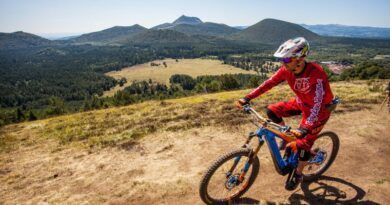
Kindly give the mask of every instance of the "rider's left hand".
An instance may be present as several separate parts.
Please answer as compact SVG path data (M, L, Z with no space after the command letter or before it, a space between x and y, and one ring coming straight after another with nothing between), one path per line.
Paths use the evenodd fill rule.
M291 129L289 132L293 134L296 138L299 138L295 141L293 141L287 144L286 147L290 147L293 152L297 152L297 141L301 140L303 138L307 135L308 131L307 129L303 128L299 127L301 128L295 129Z
M290 147L293 152L296 153L297 151L297 145L296 141L293 141L289 143L285 146L288 147Z

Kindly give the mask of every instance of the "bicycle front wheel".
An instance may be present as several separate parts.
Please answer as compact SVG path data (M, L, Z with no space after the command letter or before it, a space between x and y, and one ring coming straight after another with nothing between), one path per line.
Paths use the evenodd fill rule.
M248 149L238 149L222 156L214 162L206 172L202 178L199 191L202 201L208 204L228 204L229 201L236 199L244 194L251 186L255 180L258 174L260 166L259 160L257 156L251 159L250 160L251 151ZM246 170L245 175L243 175L243 170Z
M316 139L312 148L316 153L316 155L311 157L311 158L308 162L303 171L303 177L304 181L311 181L315 180L323 174L331 165L335 159L337 155L339 148L339 139L336 133L330 131L326 131L318 135L317 139Z

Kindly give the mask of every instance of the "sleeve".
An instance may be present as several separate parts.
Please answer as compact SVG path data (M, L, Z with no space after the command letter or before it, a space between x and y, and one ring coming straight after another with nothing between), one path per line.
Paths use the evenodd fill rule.
M310 115L306 118L301 126L306 129L311 130L318 124L319 115L321 114L321 109L325 109L325 102L324 98L326 93L325 92L325 85L327 81L326 77L320 75L314 79L313 87L315 91L314 90L313 99L314 104L310 109Z
M274 75L267 80L265 81L258 87L245 96L246 98L253 99L259 96L269 90L273 87L279 84L285 80L284 69L284 67L281 67Z

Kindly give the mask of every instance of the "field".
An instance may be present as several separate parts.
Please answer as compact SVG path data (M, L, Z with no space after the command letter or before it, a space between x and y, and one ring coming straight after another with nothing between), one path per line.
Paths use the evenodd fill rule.
M233 74L242 73L253 74L257 74L253 71L246 71L229 65L223 64L220 60L206 59L178 59L178 63L173 59L164 59L130 67L122 69L121 71L112 71L105 74L116 79L127 78L127 83L122 87L118 86L104 93L104 96L110 96L114 95L116 91L123 89L134 81L139 81L152 79L153 81L162 83L169 84L169 80L172 75L177 74L186 74L195 77L203 75L212 75ZM159 66L151 66L151 63L154 63ZM163 62L166 62L167 67L163 66Z
M227 151L237 148L243 143L247 133L256 129L250 122L248 116L237 110L233 105L234 101L251 90L242 90L161 101L151 101L118 108L113 108L57 117L44 120L8 125L0 128L0 204L202 204L198 196L199 179L212 161ZM353 82L338 82L330 84L334 93L341 97L342 102L327 124L324 130L333 130L340 136L341 146L338 157L333 165L319 181L303 185L292 193L283 189L285 178L276 174L267 148L263 147L259 154L261 166L259 176L251 189L237 204L271 204L275 203L290 204L390 204L390 166L387 161L390 155L390 134L390 115L385 107L380 106L385 97L384 91L385 81L372 82L362 81ZM293 96L287 85L277 87L254 101L255 107L260 111L266 104L287 99ZM298 117L288 119L287 123L295 127L299 121Z

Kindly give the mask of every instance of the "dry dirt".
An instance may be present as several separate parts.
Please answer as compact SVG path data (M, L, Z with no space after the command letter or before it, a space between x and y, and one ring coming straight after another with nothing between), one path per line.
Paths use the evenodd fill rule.
M165 132L149 135L134 143L92 151L74 148L62 149L53 149L54 141L48 141L31 146L23 146L9 153L0 154L0 204L202 204L198 195L199 181L204 171L217 157L228 151L239 147L243 142L246 135L254 126L249 124L244 126L230 127L225 126L196 128L180 132ZM390 155L390 114L376 106L372 109L368 109L347 113L336 113L328 123L324 130L333 130L340 136L341 146L337 159L321 180L304 185L292 192L284 190L285 177L280 176L276 173L266 146L260 151L260 173L253 187L245 194L244 198L233 204L359 204L390 204L390 165L388 159ZM28 137L28 133L22 128L19 133Z

